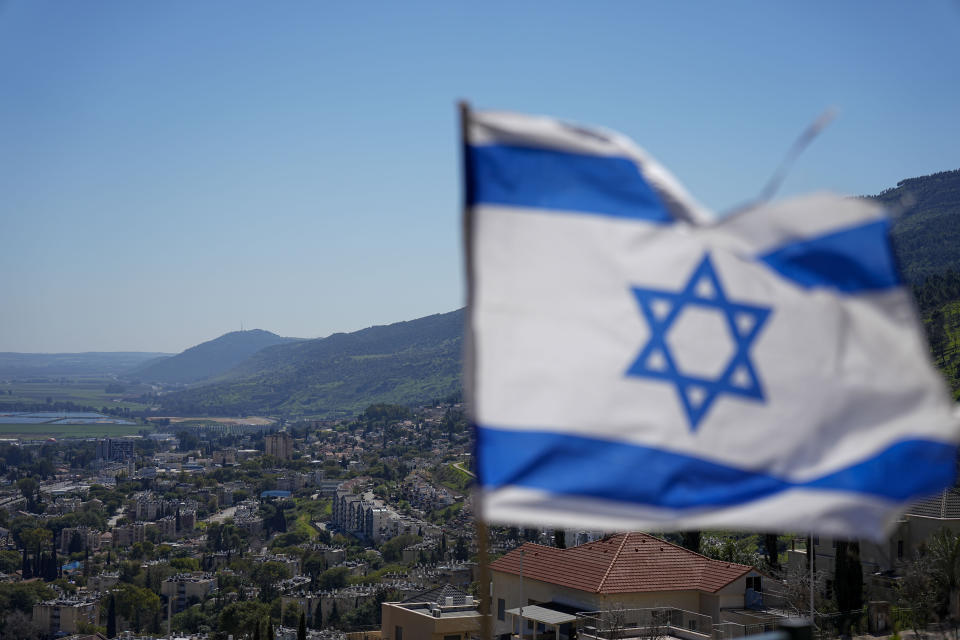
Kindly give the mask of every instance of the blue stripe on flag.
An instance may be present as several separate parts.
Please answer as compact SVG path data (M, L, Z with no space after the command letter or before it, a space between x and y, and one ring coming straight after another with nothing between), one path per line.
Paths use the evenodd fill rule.
M674 509L728 506L760 499L794 488L855 492L900 502L932 494L953 482L957 445L926 440L906 440L898 442L867 459L835 472L803 482L794 482L769 474L729 466L687 455L639 445L553 432L505 430L479 426L476 430L478 472L481 486L490 489L513 486L542 490L555 494L597 498ZM922 473L905 473L904 469L923 469Z
M888 234L890 222L884 219L813 238L784 245L760 256L761 260L785 277L805 288L822 287L832 288L847 293L884 289L899 286L901 281L893 260Z
M468 147L467 194L471 204L489 204L580 212L663 223L672 223L672 218L657 195L643 177L636 162L627 158L573 153L548 149L502 145L481 145Z

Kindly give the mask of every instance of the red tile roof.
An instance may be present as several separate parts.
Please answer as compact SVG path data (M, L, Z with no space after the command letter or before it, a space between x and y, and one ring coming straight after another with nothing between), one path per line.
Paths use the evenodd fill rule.
M707 592L715 592L752 570L750 566L712 559L644 533L634 532L619 534L573 548L561 549L528 543L491 563L491 570L517 575L521 574L521 556L523 577L589 592L606 594L663 591L696 590Z

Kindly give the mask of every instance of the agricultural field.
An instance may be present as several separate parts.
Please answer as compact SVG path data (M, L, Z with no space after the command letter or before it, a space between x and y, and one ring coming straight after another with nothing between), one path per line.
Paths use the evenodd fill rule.
M0 423L0 438L14 438L35 439L52 437L57 438L80 437L117 437L129 435L135 435L146 428L142 425L100 424L67 424L31 423L27 424L7 423Z
M0 380L0 411L19 403L54 404L60 402L67 402L99 409L104 407L126 409L137 411L146 409L147 405L134 401L133 398L150 391L150 387L142 385L134 385L119 383L110 377L40 377L10 380Z
M186 426L195 425L203 425L211 423L217 423L230 425L237 424L242 425L265 426L275 423L275 419L256 416L242 417L187 417L165 416L154 416L146 419L153 422L168 422L172 425L182 425Z

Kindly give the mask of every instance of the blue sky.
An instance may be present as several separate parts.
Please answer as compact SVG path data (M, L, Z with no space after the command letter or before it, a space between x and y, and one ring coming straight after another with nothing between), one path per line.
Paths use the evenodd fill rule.
M849 194L876 193L904 178L960 167L960 66L960 5L951 2L897 3L648 2L440 3L53 2L13 0L0 7L0 351L180 350L244 325L300 337L315 337L452 310L463 304L455 100L466 97L477 107L544 113L621 130L668 166L702 202L720 212L756 195L797 134L828 105L840 108L840 116L797 162L780 195L827 188Z

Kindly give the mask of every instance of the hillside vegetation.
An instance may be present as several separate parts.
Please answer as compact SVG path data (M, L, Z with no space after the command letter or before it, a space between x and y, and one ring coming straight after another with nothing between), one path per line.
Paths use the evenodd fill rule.
M373 403L414 404L444 397L459 390L460 381L463 310L311 340L273 346L262 350L212 384L166 395L161 399L165 412L177 414L240 415L251 413L296 414L334 417L354 414Z
M169 384L189 384L221 375L263 349L274 345L298 342L297 338L285 338L264 330L253 330L232 332L190 348L177 355L151 361L127 373L126 377L139 379L146 382L157 382Z
M180 414L234 415L254 413L338 416L354 414L373 403L415 404L460 391L460 381L463 310L314 340L266 346L228 368L221 368L212 383L161 397L164 411ZM958 170L905 180L873 198L897 214L891 240L905 279L913 286L935 358L955 393L960 394L960 177L960 175Z
M873 198L886 205L894 212L903 211L896 219L892 232L892 240L903 276L910 284L920 284L931 276L943 274L949 270L960 271L960 169L900 181L896 187L883 192Z

